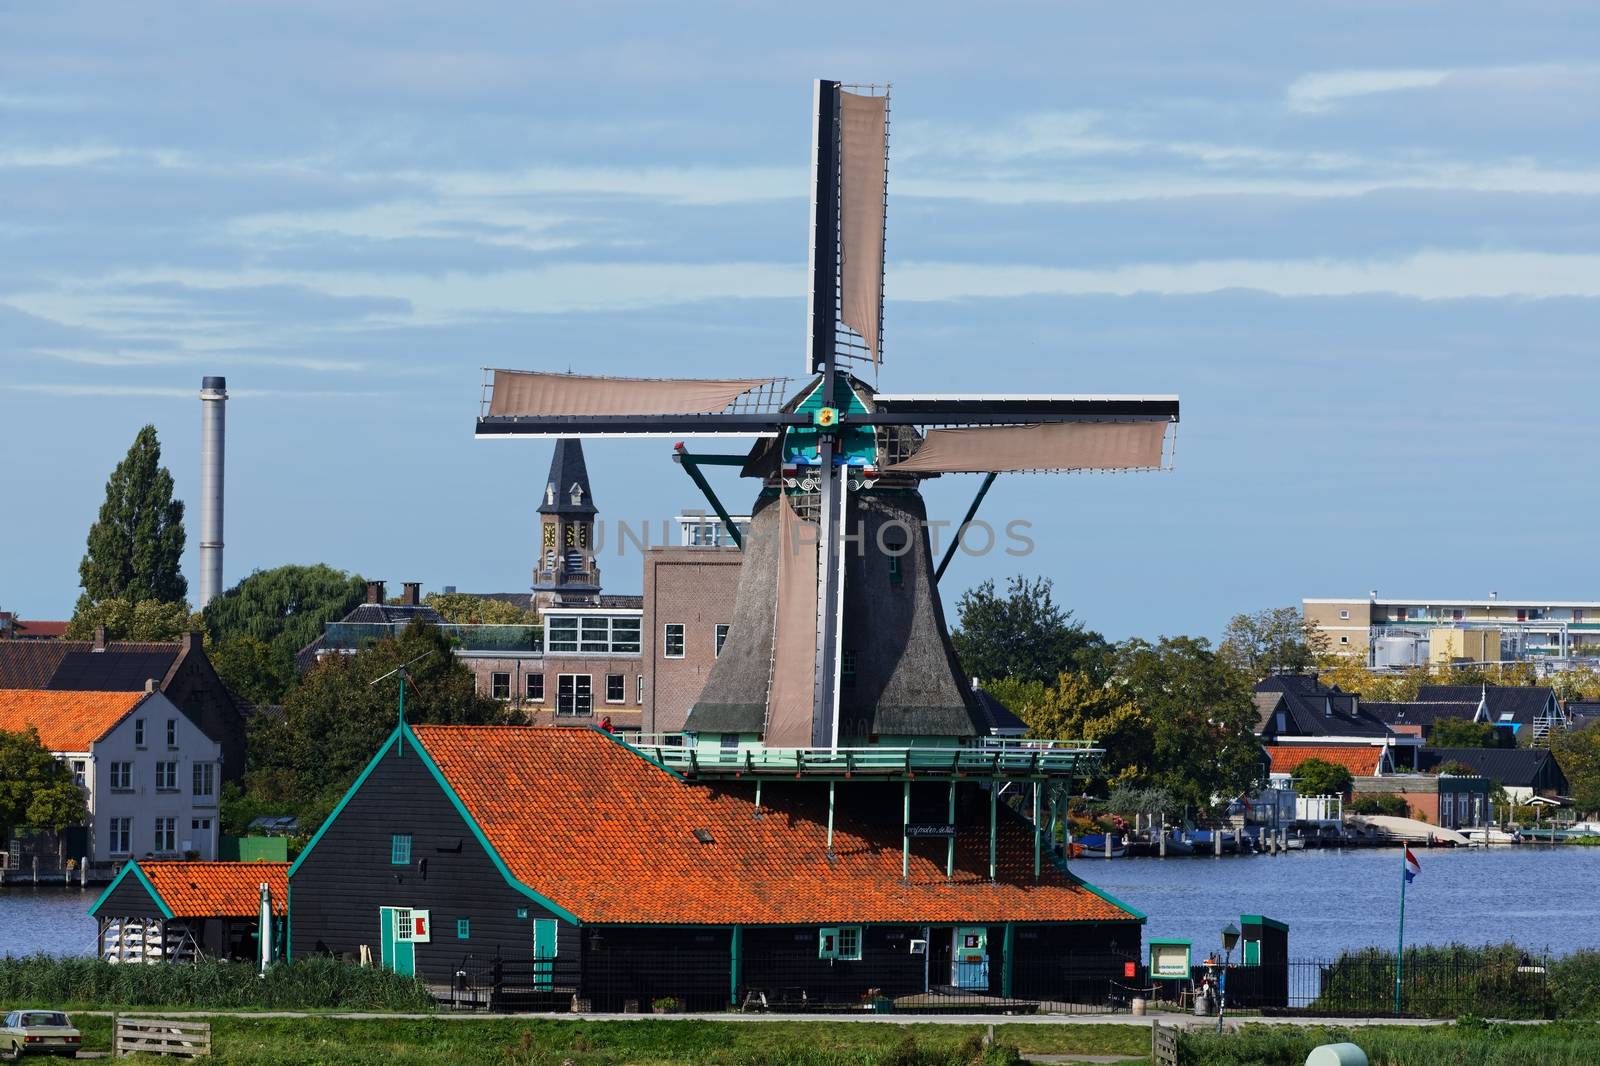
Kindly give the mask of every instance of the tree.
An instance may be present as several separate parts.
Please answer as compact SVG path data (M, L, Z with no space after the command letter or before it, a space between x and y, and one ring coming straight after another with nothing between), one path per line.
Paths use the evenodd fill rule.
M1148 770L1139 776L1143 785L1165 787L1177 801L1202 808L1252 789L1264 781L1263 756L1254 732L1256 713L1250 681L1222 661L1204 638L1163 637L1155 646L1137 638L1117 646L1114 682L1153 723L1152 751Z
M152 600L133 601L125 598L115 597L88 603L81 600L66 630L67 640L88 640L93 638L98 627L104 626L108 640L151 641L175 641L198 626L198 618L191 614L187 603Z
M84 798L66 766L44 747L35 727L22 732L0 731L0 838L8 838L19 828L30 827L57 831L83 822L87 816Z
M1299 793L1310 796L1327 796L1342 795L1350 791L1353 781L1351 772L1343 766L1318 758L1309 758L1300 763L1293 772Z
M964 593L958 603L959 627L951 638L966 673L986 681L1007 678L1053 685L1062 673L1081 672L1103 679L1108 665L1109 646L1101 635L1072 620L1071 613L1053 602L1053 583L1047 578L1029 580L1020 575L1009 580L1005 597L997 594L992 580Z
M1284 607L1234 615L1227 626L1217 654L1231 665L1256 681L1272 673L1304 671L1314 666L1319 656L1327 653L1329 643L1326 634L1319 628L1306 622L1300 608Z
M445 621L456 624L493 624L500 625L533 624L538 620L533 611L504 600L480 597L458 593L431 593L423 599L426 605L433 608Z
M1490 723L1461 718L1440 718L1435 721L1429 733L1430 746L1441 748L1492 748L1502 746L1501 740L1502 732Z
M453 655L451 643L437 627L416 621L396 637L380 641L352 655L328 655L312 668L285 697L282 716L258 716L250 738L248 777L253 797L260 802L292 805L308 824L331 808L397 724L398 677L374 686L374 681L407 661L412 684L406 695L406 716L411 723L500 724L510 720L504 704L475 693L473 673Z
M1567 780L1574 807L1587 813L1600 812L1600 723L1592 723L1581 729L1570 731L1558 731L1553 734L1551 744L1557 763Z
M340 619L362 601L366 588L362 578L323 564L281 566L268 570L258 570L213 599L202 613L202 621L211 644L210 658L225 684L256 703L278 703L296 678L295 654L322 634L325 624Z
M1154 722L1116 685L1097 682L1085 673L1060 674L1055 688L1043 689L1037 697L1010 707L1028 724L1031 736L1045 739L1086 741L1107 751L1099 780L1113 786L1142 780L1147 774L1154 747Z
M179 569L185 541L183 503L173 499L173 480L169 471L160 464L160 446L153 425L141 428L123 461L116 466L107 483L105 499L87 537L87 550L78 570L86 601L120 598L135 602L146 600L177 602L184 600L188 586Z

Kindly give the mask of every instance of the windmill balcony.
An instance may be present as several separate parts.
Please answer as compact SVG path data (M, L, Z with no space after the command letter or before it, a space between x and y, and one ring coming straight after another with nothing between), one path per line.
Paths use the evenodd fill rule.
M874 746L846 748L775 748L760 744L710 748L695 734L645 734L628 742L644 756L689 778L706 779L776 778L822 780L867 779L885 780L987 778L1034 780L1088 776L1097 772L1105 752L1084 741L1046 741L987 738L963 746Z

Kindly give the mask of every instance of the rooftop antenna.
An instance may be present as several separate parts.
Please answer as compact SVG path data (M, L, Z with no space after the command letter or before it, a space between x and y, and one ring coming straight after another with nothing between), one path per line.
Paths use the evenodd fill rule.
M403 755L403 738L406 725L405 710L405 691L408 683L415 689L414 682L410 682L409 667L431 656L434 652L430 650L400 665L369 683L370 688L389 678L398 675L400 679L398 699L399 751Z

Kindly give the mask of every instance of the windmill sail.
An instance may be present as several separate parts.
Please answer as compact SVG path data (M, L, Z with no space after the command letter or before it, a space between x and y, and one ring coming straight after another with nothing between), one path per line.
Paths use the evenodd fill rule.
M1108 422L1061 422L1014 426L991 426L960 428L937 428L929 431L920 447L909 458L886 467L892 473L1004 472L1038 470L1132 470L1161 469L1168 422L1164 421Z
M778 379L657 379L609 377L501 370L493 371L493 384L488 411L490 416L653 415L714 413L725 410L744 394L772 383Z
M839 187L839 253L841 321L864 340L875 368L880 360L880 350L887 152L887 96L873 96L841 91L839 97L840 176Z

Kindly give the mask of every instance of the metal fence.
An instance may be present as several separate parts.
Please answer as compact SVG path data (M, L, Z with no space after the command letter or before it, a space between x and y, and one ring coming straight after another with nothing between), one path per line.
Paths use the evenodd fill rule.
M904 957L890 963L819 959L815 952L765 953L745 960L736 974L729 959L696 958L679 952L631 950L588 954L583 960L463 957L447 990L435 985L435 993L444 1005L467 1010L640 1012L738 1010L780 1013L859 1011L929 1013L948 1012L1094 1014L1127 1011L1133 998L1144 995L1138 961L1122 955L1063 955L1044 960L1018 961L1006 972L997 956L990 965L961 967L959 974L929 974L924 957Z
M1454 1017L1472 1015L1507 1018L1543 1018L1552 1016L1553 1006L1547 981L1547 959L1503 952L1490 955L1447 950L1424 949L1406 953L1399 981L1398 1015L1413 1017ZM1390 1016L1396 1014L1396 966L1393 952L1372 951L1345 954L1334 960L1291 960L1287 966L1287 1013L1329 1016Z

